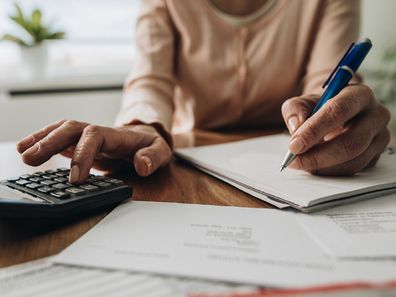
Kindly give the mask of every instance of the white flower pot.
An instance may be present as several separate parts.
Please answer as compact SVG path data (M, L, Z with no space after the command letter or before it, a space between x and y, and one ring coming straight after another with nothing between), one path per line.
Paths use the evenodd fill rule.
M39 76L45 74L47 66L48 56L48 51L47 47L45 43L40 44L35 46L29 47L21 46L21 61L24 68L28 71L30 75L35 76Z

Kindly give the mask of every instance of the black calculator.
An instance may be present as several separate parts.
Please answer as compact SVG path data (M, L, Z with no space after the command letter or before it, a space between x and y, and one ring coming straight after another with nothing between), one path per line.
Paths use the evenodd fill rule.
M132 196L132 188L126 184L121 180L113 178L91 174L84 184L75 185L68 182L68 178L70 170L66 168L60 168L58 169L22 175L18 177L13 177L0 182L0 219L64 219L70 217L80 216L86 213L117 205Z

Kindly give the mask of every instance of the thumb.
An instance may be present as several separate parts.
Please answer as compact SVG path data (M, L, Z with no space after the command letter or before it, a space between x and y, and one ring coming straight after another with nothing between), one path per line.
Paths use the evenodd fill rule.
M285 101L282 106L282 115L286 124L291 135L293 135L296 130L304 123L311 113L315 105L319 98L318 96L314 95L308 95L306 96L294 97Z
M159 167L164 166L169 163L172 155L172 151L166 141L162 137L158 136L153 140L152 144L137 151L134 157L134 163L135 169L138 175L144 177L148 176L155 172Z

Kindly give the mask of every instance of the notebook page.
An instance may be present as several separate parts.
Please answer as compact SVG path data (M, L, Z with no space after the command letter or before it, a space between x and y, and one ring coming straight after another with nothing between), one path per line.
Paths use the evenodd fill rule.
M290 140L287 135L276 135L257 138L231 143L216 145L182 149L177 150L177 155L201 166L224 175L230 175L251 186L261 191L275 196L302 207L307 207L330 200L366 192L370 190L391 188L396 187L396 154L384 153L377 166L351 177L320 177L298 170L288 169L279 173L280 167Z

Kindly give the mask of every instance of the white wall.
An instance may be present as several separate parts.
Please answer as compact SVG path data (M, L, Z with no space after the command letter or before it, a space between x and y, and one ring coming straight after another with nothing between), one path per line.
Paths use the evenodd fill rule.
M369 69L377 68L379 63L381 63L381 57L386 49L391 46L396 46L396 0L362 0L362 20L361 27L362 25L361 36L363 37L367 37L371 39L373 43L373 48L364 64L366 68L371 68Z
M119 109L121 96L121 91L108 91L104 92L93 92L88 94L46 95L32 96L28 98L19 97L13 98L0 97L0 141L16 141L41 128L60 119L72 119L79 120L95 124L111 126Z

